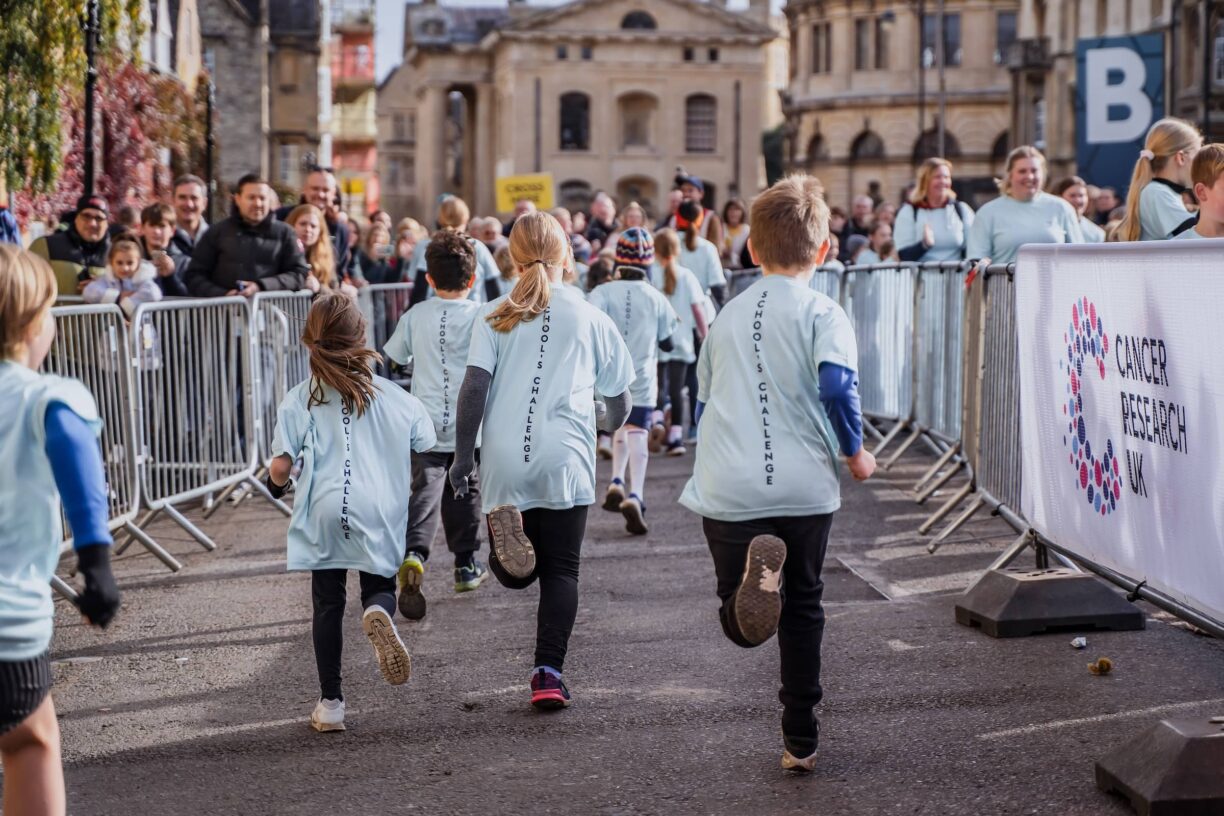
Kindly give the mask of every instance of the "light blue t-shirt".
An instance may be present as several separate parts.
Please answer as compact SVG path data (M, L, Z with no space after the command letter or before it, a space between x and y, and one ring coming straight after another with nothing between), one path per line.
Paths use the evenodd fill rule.
M634 369L627 348L611 319L585 301L578 288L552 286L550 304L543 313L505 333L494 331L486 319L503 300L482 306L473 330L467 365L479 367L493 374L484 417L485 435L481 451L481 490L485 514L500 505L513 505L521 511L535 508L566 509L595 503L595 397L622 395L634 380Z
M1041 192L1030 201L1024 202L1007 195L1002 195L985 204L979 211L970 232L966 248L966 257L970 259L990 258L996 265L1015 262L1020 247L1027 244L1082 243L1083 239L1079 226L1079 219L1071 205L1060 197Z
M942 208L918 207L907 203L898 211L893 228L893 238L899 250L922 242L925 225L931 226L934 242L917 261L926 262L960 260L967 236L975 219L974 211L966 204L952 200Z
M1170 239L1173 231L1192 217L1181 196L1166 184L1155 179L1144 187L1139 196L1139 216L1141 231L1139 240L1144 241Z
M678 260L680 265L692 271L707 295L713 286L725 286L726 280L719 253L714 244L704 238L698 237L696 250L688 250L683 234L679 239L681 245Z
M323 385L325 403L307 408L313 377L291 389L278 408L271 455L301 457L303 466L296 484L293 510L288 533L288 570L354 569L386 577L395 575L402 561L411 489L411 453L431 450L437 442L432 422L420 401L392 382L376 376L372 379L378 392L362 416L344 409L339 393Z
M825 514L839 509L838 443L819 394L819 365L827 362L857 371L857 348L852 325L840 305L808 287L806 281L779 275L765 276L725 306L702 348L698 365L698 399L706 404L698 429L698 443L694 472L679 503L704 517L731 522L767 517Z
M1209 240L1207 237L1199 233L1197 225L1195 227L1185 230L1172 238L1172 240Z
M868 246L861 250L852 263L858 266L866 266L884 263L882 258L872 249Z
M671 352L659 350L658 360L662 362L679 361L689 364L696 363L694 336L697 327L692 306L702 307L706 299L704 292L692 271L682 266L676 265L676 290L670 295L665 295L681 323L672 336L673 347ZM661 292L665 284L665 274L661 268L658 272L656 285Z
M1105 242L1106 235L1104 230L1094 222L1084 216L1080 216L1079 221L1082 236L1085 243L1101 243Z
M63 403L100 433L102 425L94 399L80 381L36 372L14 361L0 361L0 415L6 419L0 426L0 661L19 661L36 657L46 651L51 640L54 609L49 582L58 564L63 535L60 497L46 451L45 416L51 403Z
M590 292L589 302L611 318L626 344L634 367L634 378L630 387L632 402L635 407L655 407L658 387L657 366L660 353L658 343L674 335L681 323L668 299L651 285L647 279L633 281L613 280Z
M518 277L507 280L499 274L494 280L498 291L498 297L503 297L511 292L518 281Z
M472 329L480 305L470 300L452 300L433 298L422 302L404 313L384 350L390 358L401 365L414 361L411 391L423 404L432 421L437 437L436 452L453 452L455 448L455 413L458 395L464 378Z
M485 303L485 281L497 279L502 275L486 245L470 236L463 235L474 248L476 256L476 265L475 280L468 299L478 303ZM431 241L429 237L417 242L408 269L409 280L415 281L419 272L427 270L426 251ZM433 298L435 294L431 286L425 298Z

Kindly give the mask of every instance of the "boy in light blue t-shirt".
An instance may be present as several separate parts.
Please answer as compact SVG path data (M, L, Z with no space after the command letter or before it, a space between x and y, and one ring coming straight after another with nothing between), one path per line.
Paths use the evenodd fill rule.
M779 182L759 197L752 208L749 249L764 276L724 307L703 345L698 364L698 445L694 473L679 502L703 517L703 527L715 565L722 626L729 639L744 648L762 644L778 631L781 658L784 750L782 766L808 772L815 767L819 733L814 708L821 698L820 653L824 624L821 573L834 511L840 507L838 449L856 480L865 480L874 472L875 459L863 448L856 373L857 349L850 321L837 303L808 287L809 277L828 252L828 211L817 179L796 175Z
M412 455L412 482L404 560L399 572L399 609L406 619L420 620L427 611L420 584L440 520L454 561L454 585L456 593L477 590L488 573L475 556L480 547L479 532L483 522L478 483L474 475L468 495L457 498L445 475L454 460L456 404L465 373L472 329L481 305L467 298L475 282L476 254L464 235L442 230L434 236L426 252L427 280L437 295L406 311L384 349L390 358L403 366L413 360L412 394L420 399L431 417L439 441L433 449Z
M1196 224L1175 235L1176 240L1188 240L1224 237L1224 144L1213 143L1205 146L1196 154L1191 169L1192 189L1199 206Z

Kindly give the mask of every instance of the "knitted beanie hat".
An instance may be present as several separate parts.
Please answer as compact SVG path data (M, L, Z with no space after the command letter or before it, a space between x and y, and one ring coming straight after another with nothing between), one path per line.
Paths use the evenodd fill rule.
M649 231L640 227L631 227L626 229L621 233L617 242L615 257L615 262L618 267L623 266L633 267L644 270L648 269L654 261L654 242L653 237Z

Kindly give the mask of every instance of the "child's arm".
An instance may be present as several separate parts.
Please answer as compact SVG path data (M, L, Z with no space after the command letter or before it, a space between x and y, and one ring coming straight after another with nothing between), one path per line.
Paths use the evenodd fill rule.
M279 499L284 495L287 489L293 463L293 459L285 453L273 458L268 467L266 486L273 497Z
M862 446L862 418L858 393L856 372L840 365L826 362L819 365L819 378L820 400L833 426L842 454L847 457L849 469L856 480L862 481L870 477L875 469L875 458Z
M482 422L493 377L492 373L479 366L468 366L457 400L456 409L456 442L453 463L449 472L449 479L456 498L462 498L469 493L469 478L475 470L475 457L476 439Z
M119 592L110 567L110 549L112 541L108 525L108 510L105 477L96 436L89 424L64 403L56 402L48 406L44 422L46 437L45 448L73 537L79 571L85 579L85 589L77 599L78 608L92 624L105 628L113 618L120 604Z
M96 278L86 284L81 294L85 302L92 304L107 303L114 303L118 301L120 293L117 288L111 288L106 278Z

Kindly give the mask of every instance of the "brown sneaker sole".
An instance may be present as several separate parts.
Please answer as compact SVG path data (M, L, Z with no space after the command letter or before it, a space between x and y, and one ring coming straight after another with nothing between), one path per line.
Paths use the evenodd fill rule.
M630 499L621 504L620 509L626 521L626 528L629 533L636 535L644 535L648 533L648 529L643 516L641 505L636 500Z
M780 590L782 570L786 557L786 547L782 539L769 535L764 535L753 538L748 548L744 575L734 597L734 615L739 631L748 642L755 646L765 642L776 632L781 610L781 599Z
M491 546L500 565L511 578L524 579L532 575L536 566L536 557L533 546L523 530L521 513L513 505L502 505L494 509L487 517Z
M404 684L411 677L411 659L390 617L385 611L380 608L363 616L362 621L363 629L375 651L381 674L388 683L394 685Z

